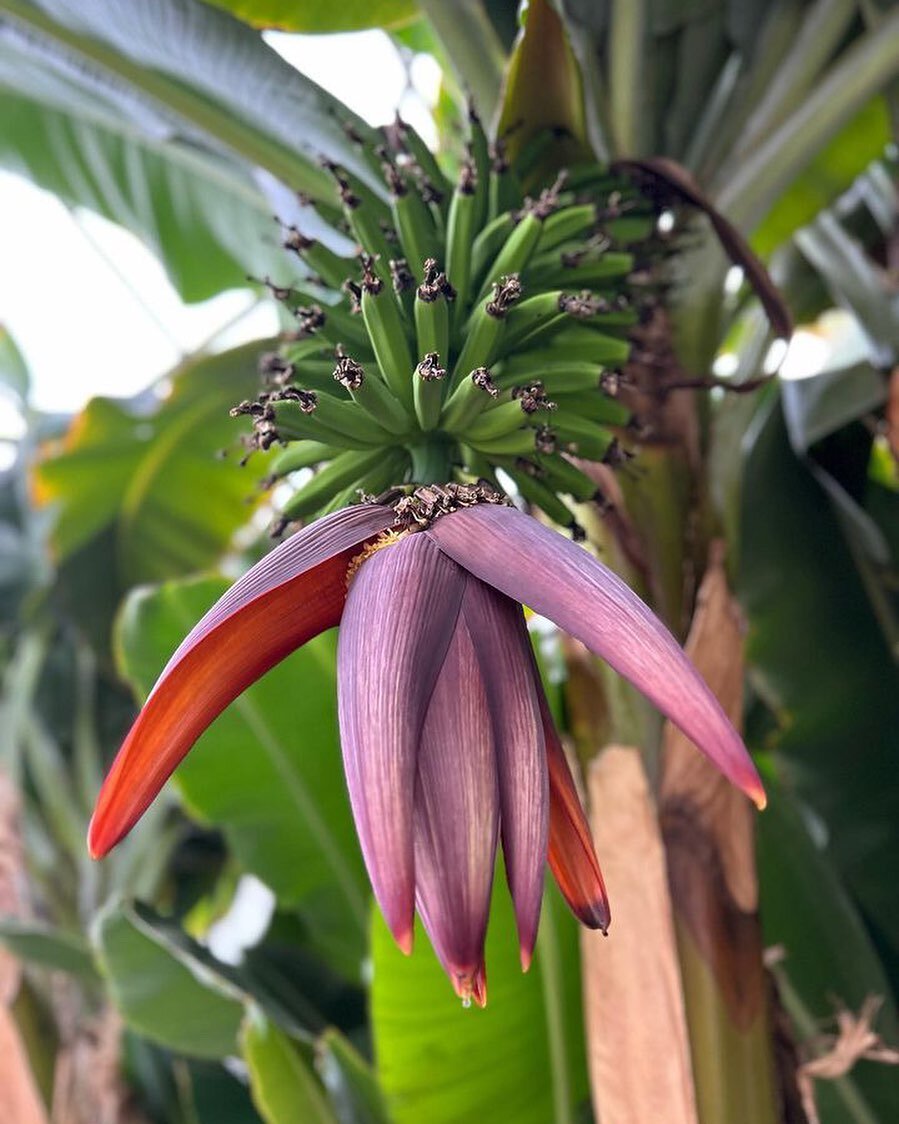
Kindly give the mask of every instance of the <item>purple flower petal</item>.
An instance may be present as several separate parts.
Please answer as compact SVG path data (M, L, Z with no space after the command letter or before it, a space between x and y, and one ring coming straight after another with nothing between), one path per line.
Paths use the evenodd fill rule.
M547 851L549 808L548 775L541 717L532 675L532 655L521 606L472 577L467 584L462 611L473 640L487 696L495 740L500 795L502 843L508 882L515 909L523 969L529 966L536 938L543 893Z
M177 648L160 676L160 681L189 649L230 616L256 598L299 576L321 562L386 530L396 519L391 508L374 504L357 504L327 515L296 532L265 556L232 585L201 619Z
M346 776L359 838L374 892L390 929L401 948L411 951L414 910L413 808L418 748L427 710L457 619L467 576L423 534L409 534L395 544L380 549L361 565L349 588L338 641L338 689L340 732Z
M763 808L765 798L760 779L741 740L712 693L666 628L617 575L569 540L515 509L497 506L477 506L439 518L427 533L456 562L484 581L549 618L604 659L645 694L735 784Z
M352 557L366 540L382 531L394 518L389 509L372 505L361 505L333 514L301 530L251 568L194 627L167 664L121 748L101 789L88 833L88 848L95 858L107 853L133 826L200 735L232 700L276 663L311 638L339 622L346 594L346 571Z
M431 699L421 737L414 816L415 873L418 908L432 944L458 995L465 1001L473 997L481 1003L484 948L496 854L499 819L499 794L490 707L466 620L461 614Z

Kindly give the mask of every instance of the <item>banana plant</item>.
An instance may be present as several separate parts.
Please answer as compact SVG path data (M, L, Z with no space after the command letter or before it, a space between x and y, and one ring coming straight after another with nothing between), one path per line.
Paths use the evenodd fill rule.
M154 908L91 899L92 969L141 1046L129 1073L153 1109L148 1059L163 1050L170 1075L240 1050L252 1099L234 1109L234 1119L459 1120L489 1111L496 1120L850 1121L888 1121L896 1083L884 1066L895 1038L899 922L885 873L896 860L896 805L888 779L895 712L895 388L895 300L878 265L896 221L887 152L899 63L899 20L892 6L836 0L736 3L462 3L291 6L272 0L0 1L0 89L12 123L2 158L66 198L128 225L156 249L186 298L207 296L253 273L285 309L284 335L259 345L259 387L233 395L231 426L245 425L249 472L274 487L278 534L305 524L231 586L181 576L220 558L226 545L210 528L240 523L241 488L175 453L212 424L202 370L181 372L181 394L162 406L151 470L135 455L127 410L95 403L64 449L44 453L36 473L41 498L58 506L54 542L77 618L103 558L106 614L136 580L176 579L127 598L114 632L118 666L145 705L109 775L91 824L91 850L104 854L132 826L194 741L210 727L175 779L183 806L226 848L218 895L250 873L275 891L268 937L233 970L196 942L215 912L213 891L189 915L172 900L174 857L142 892ZM444 132L436 154L406 121L375 129L273 54L259 29L332 30L381 25L404 50L425 46L445 65ZM772 376L795 320L809 321L837 303L861 321L869 347L841 369L781 388ZM816 1032L834 995L870 1037L841 1070ZM253 375L250 349L207 362L217 391ZM532 647L517 601L557 622L565 632ZM342 621L337 650L339 714L334 713L333 645L309 637ZM514 908L492 872L499 838ZM369 1019L355 1009L373 956ZM368 932L366 868L380 909ZM109 617L92 639L106 660ZM559 888L542 893L546 858ZM345 1005L321 997L326 975ZM96 464L118 465L113 488ZM336 763L342 742L349 801Z

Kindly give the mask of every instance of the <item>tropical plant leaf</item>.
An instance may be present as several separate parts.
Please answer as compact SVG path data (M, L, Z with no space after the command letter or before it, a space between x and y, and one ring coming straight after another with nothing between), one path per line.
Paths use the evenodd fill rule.
M485 1010L462 1010L419 925L416 931L416 948L410 960L399 952L379 914L375 914L372 933L373 978L371 1014L377 1069L394 1124L443 1124L479 1118L541 1124L549 1120L568 1121L587 1098L577 945L577 926L553 889L546 897L535 959L529 974L522 976L510 900L502 876L497 877L487 942L488 1004Z
M505 51L482 0L457 0L451 5L442 0L417 0L419 9L427 21L429 31L438 41L447 60L463 88L472 98L480 115L488 122L494 119L500 96L500 89L505 61Z
M261 956L254 955L254 949L248 950L237 966L220 961L204 946L187 933L175 919L163 916L141 902L135 902L127 908L135 922L146 935L178 961L203 979L213 978L224 991L254 1005L285 1030L303 1040L311 1041L311 1035L325 1027L327 1021L298 987L290 988L274 971L262 972Z
M760 225L783 194L869 102L894 81L899 71L899 12L894 8L877 29L860 35L838 57L809 93L780 125L774 128L742 159L728 164L713 194L719 207L739 228L748 233Z
M248 992L254 996L269 1016L295 1036L300 1027L306 1033L322 1034L329 1028L338 1028L349 1034L357 1034L367 1023L366 996L358 975L358 959L351 964L349 972L342 973L332 966L335 957L317 953L314 949L316 938L301 914L291 910L275 910L263 940L244 950L240 966L241 977Z
M303 647L253 685L217 719L176 773L178 787L190 810L202 820L223 830L237 860L271 887L284 907L300 908L324 958L357 977L365 945L367 917L367 886L345 790L337 736L333 635L324 636ZM117 634L121 670L144 699L172 651L194 623L227 586L221 579L198 579L134 592L123 607Z
M292 32L318 33L357 31L372 27L390 29L401 27L415 20L418 14L416 0L344 0L338 6L328 0L305 0L301 5L294 0L210 0L214 5L230 12L253 26L279 29Z
M892 136L886 104L882 98L875 98L865 104L853 119L839 131L832 141L813 158L806 169L782 194L751 238L753 246L764 258L844 193L872 162L882 156Z
M326 1031L317 1042L318 1068L331 1100L336 1115L342 1124L389 1124L388 1118L381 1091L372 1068L344 1036L333 1028Z
M750 623L748 647L752 681L776 723L775 729L752 735L777 751L777 762L785 780L821 819L828 832L827 854L884 939L899 951L899 913L895 896L884 883L880 872L893 866L899 845L899 793L882 779L893 774L899 703L894 660L868 601L842 527L823 489L791 448L779 400L773 395L747 437L741 515L741 548L738 590Z
M762 920L766 945L782 948L784 959L780 969L808 1016L806 1026L796 1022L796 1033L805 1038L809 1031L808 1021L817 1030L833 1013L835 1003L856 1011L868 995L878 995L885 1001L876 1026L887 1042L899 1041L899 1020L885 971L860 916L821 847L815 844L807 823L815 821L781 785L768 782L769 805L757 825ZM845 1079L878 1120L888 1121L895 1101L896 1077L887 1067L859 1066ZM872 1119L853 1116L840 1086L824 1081L819 1088L818 1105L823 1124L840 1124L847 1120Z
M374 178L342 129L347 124L371 143L373 134L365 122L279 57L253 30L226 13L194 0L146 0L139 5L127 0L0 0L0 11L26 58L37 59L52 77L63 76L143 132L150 130L159 138L197 143L239 157L248 168L262 167L288 185L317 199L333 199L332 179L318 164L323 155L356 170L365 180Z
M0 918L0 943L25 963L65 972L91 982L97 980L97 970L90 948L80 936L42 925L11 918Z
M297 1047L287 1036L259 1013L250 1010L241 1032L241 1051L248 1070L253 1101L267 1124L295 1124L300 1121L310 1124L339 1124L325 1093L310 1066Z
M283 260L267 200L245 170L230 160L181 145L155 143L120 120L118 128L88 120L84 115L50 107L7 90L0 90L0 111L5 125L0 136L0 163L24 175L70 205L85 207L134 232L162 261L174 286L186 301L205 299L229 287L245 285L247 273L259 276L276 271Z
M259 974L242 963L236 966L221 962L182 929L177 921L160 915L146 905L136 902L120 905L112 903L103 910L94 924L93 940L102 970L107 979L114 999L131 1027L156 1042L195 1057L217 1057L233 1053L237 1045L232 1035L244 1009L249 1007L310 1046L313 1026L324 1027L322 1017L305 1002L295 1003L293 994L273 989Z
M255 1112L245 1080L231 1073L222 1064L192 1059L185 1064L180 1058L175 1061L177 1076L182 1084L175 1092L178 1102L177 1109L183 1112L183 1116L161 1115L157 1118L172 1124L260 1124L261 1119Z
M129 1026L152 1040L189 1056L219 1058L234 1054L243 1008L240 1000L221 980L210 973L200 974L176 958L156 941L131 908L111 904L96 918L92 938L102 971L108 983L111 996Z
M826 370L806 379L786 381L782 388L784 415L792 446L798 455L803 455L817 442L884 404L887 396L886 378L866 361L851 366Z
M52 543L58 559L65 561L104 531L111 532L116 589L201 569L215 563L237 527L246 522L259 481L265 470L265 458L252 458L246 467L240 467L239 437L246 426L229 415L229 408L254 392L258 381L256 365L264 343L259 341L216 355L192 360L174 374L171 392L154 413L146 410L147 397L130 402L94 398L74 421L62 444L47 447L35 471L37 500L57 509Z
M885 368L894 365L899 354L899 295L885 271L869 257L859 240L851 236L832 212L822 212L813 222L796 233L796 242L801 252L821 276L836 301L855 315L868 342L872 363Z
M0 385L10 389L22 402L27 398L30 384L30 378L27 366L13 338L7 330L0 323ZM4 142L0 136L0 145Z
M863 510L863 482L872 447L870 437L859 423L865 418L874 418L887 399L887 383L885 375L863 360L848 367L832 368L803 379L785 381L781 390L783 412L791 445L798 456L804 457L809 468L836 506L837 512L847 519L868 554L880 563L889 561L889 550L875 523ZM830 450L837 443L842 455L835 460Z

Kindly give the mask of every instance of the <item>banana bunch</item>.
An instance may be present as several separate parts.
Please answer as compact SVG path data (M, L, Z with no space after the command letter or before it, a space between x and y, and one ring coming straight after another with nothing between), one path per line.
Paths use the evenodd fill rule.
M563 496L580 503L596 496L596 484L572 463L571 456L599 462L615 458L617 435L632 419L618 395L642 310L653 301L643 265L656 235L658 206L622 178L593 165L574 169L528 195L520 185L532 178L538 145L533 144L511 165L501 143L491 146L476 115L471 113L468 151L453 185L419 135L402 121L385 133L385 146L363 154L386 184L383 196L342 167L329 164L348 232L359 246L358 258L345 258L291 226L284 230L284 246L305 262L314 290L267 283L297 321L277 352L262 357L263 387L257 402L242 402L232 413L252 416L254 447L284 446L272 465L273 481L305 468L317 469L282 509L285 522L318 515L392 487L484 479L497 486L497 470L502 470L524 498L561 525L574 526Z

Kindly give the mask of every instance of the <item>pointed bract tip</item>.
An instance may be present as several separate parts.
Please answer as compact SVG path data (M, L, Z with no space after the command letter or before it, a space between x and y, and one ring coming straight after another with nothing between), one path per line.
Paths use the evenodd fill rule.
M90 858L96 861L105 857L113 848L117 840L108 838L108 834L104 831L101 823L95 814L90 821L87 834L87 847Z
M520 957L521 969L523 973L527 973L531 967L533 956L533 946L521 945L520 948Z
M590 904L578 916L582 923L588 928L601 931L607 937L611 921L610 913L607 900L601 900Z
M414 930L410 927L398 930L393 932L394 939L397 945L404 955L409 956L413 952L414 938Z
M486 969L483 961L474 976L472 990L472 995L475 1001L480 1008L485 1008L487 1003L487 990Z
M756 806L758 811L763 811L767 806L767 796L763 787L760 785L748 791L747 794Z
M458 997L461 999L463 1007L467 1008L471 1006L472 999L474 991L474 973L467 972L465 973L454 973L451 978L452 985Z
M453 971L450 975L453 988L465 1008L469 1008L473 1001L481 1008L485 1008L487 1000L486 972L483 963L474 970L467 969Z

